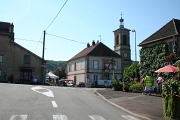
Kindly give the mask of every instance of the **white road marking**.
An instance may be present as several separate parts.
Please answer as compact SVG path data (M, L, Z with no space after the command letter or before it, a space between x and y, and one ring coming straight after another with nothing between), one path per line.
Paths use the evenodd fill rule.
M52 101L53 108L54 107L58 107L55 101Z
M62 87L62 89L67 89L67 87Z
M32 89L32 90L41 94L43 94L49 97L54 97L53 92L51 90L38 86L30 88ZM37 90L41 90L44 89L48 91L46 92L41 92Z
M89 115L89 117L93 120L106 120L102 117L97 115Z
M53 115L53 120L68 120L67 116L65 115Z
M26 120L27 119L27 115L12 115L10 119L11 120L18 120L16 119L22 120Z
M122 117L128 120L140 120L132 116L128 115L122 115Z

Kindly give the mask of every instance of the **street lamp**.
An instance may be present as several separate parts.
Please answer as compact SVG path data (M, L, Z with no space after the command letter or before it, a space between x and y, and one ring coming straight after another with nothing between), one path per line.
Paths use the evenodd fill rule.
M135 33L135 66L136 64L135 69L135 78L137 78L137 67L136 63L137 59L136 50L136 30L133 30L131 31Z

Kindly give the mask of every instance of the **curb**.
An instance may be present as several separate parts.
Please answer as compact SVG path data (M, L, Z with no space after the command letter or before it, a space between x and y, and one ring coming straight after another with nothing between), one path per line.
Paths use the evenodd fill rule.
M123 107L116 104L106 99L104 96L97 92L97 90L95 90L94 93L95 94L99 97L106 101L107 102L108 102L118 108L132 115L142 119L143 120L153 120L147 117L136 114L128 110Z

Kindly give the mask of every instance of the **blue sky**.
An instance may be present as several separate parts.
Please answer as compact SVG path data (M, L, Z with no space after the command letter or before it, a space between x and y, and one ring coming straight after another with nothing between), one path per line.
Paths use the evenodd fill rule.
M43 38L42 34L45 29L47 33L62 37L67 39L58 38L47 34L46 36L45 49L45 60L66 61L72 57L85 48L88 42L91 44L93 40L97 41L98 39L100 42L100 34L101 36L101 42L113 50L114 50L114 35L113 31L119 28L120 23L119 21L122 11L122 16L124 20L124 27L130 29L130 30L135 29L136 31L136 43L138 44L158 30L167 23L174 18L176 19L180 19L180 13L179 15L180 7L180 0L68 0L66 4L54 21L50 26L50 24L57 14L62 7L66 0L5 0L1 2L0 13L1 18L0 21L14 23L15 41L17 43L38 55L38 56L42 57L42 52L43 46L42 44ZM135 37L134 33L130 32L131 50L131 59L134 60L135 58ZM140 47L137 47L137 60L139 60L139 53ZM74 42L69 40L74 40L80 42ZM27 39L25 40L19 40L21 39ZM26 41L28 40L34 40L32 41Z

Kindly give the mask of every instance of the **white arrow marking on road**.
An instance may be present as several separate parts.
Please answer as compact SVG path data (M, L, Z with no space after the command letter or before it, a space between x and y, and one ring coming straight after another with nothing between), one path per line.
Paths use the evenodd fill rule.
M132 116L128 115L122 115L122 117L128 120L140 120Z
M68 120L67 116L65 115L53 115L53 120Z
M27 115L11 115L13 116L9 119L12 120L18 120L16 119L25 120L27 119Z
M41 94L43 94L49 97L54 97L53 92L51 90L41 87L37 86L35 87L30 88L32 89L32 90ZM49 92L41 92L37 90L41 90L44 89L48 91Z
M89 115L89 117L93 120L106 120L102 117L97 115Z

